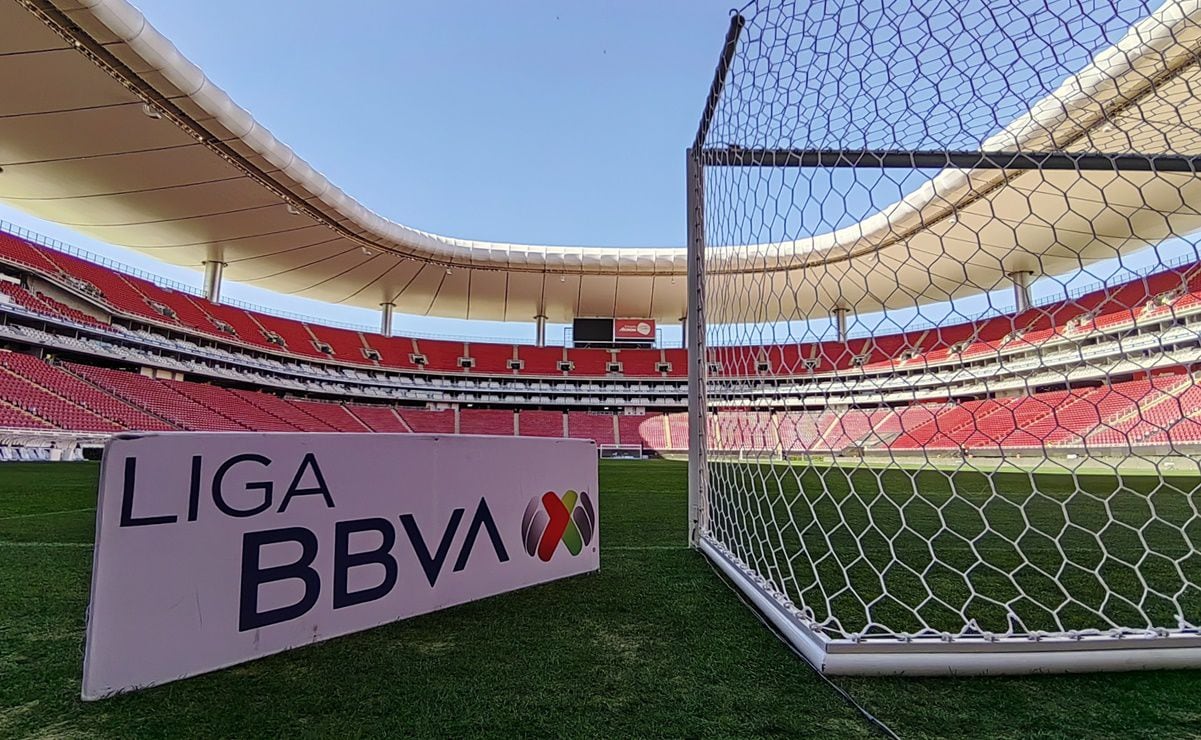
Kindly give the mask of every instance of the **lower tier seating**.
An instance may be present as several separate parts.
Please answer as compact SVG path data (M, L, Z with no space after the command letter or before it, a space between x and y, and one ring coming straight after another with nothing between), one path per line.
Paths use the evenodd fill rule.
M43 359L5 350L0 353L0 430L65 430L89 434L110 434L125 430L148 431L196 430L208 431L367 432L514 435L589 439L599 444L641 445L649 450L685 450L689 443L686 413L608 414L574 410L522 410L487 408L425 409L374 403L291 398L259 390L230 388L187 380L153 378L137 372ZM1179 368L1117 382L1013 396L868 409L842 408L751 411L723 409L711 418L710 444L718 450L798 454L890 449L900 453L932 453L1080 449L1102 453L1128 447L1201 444L1201 383L1194 374Z
M564 437L563 413L556 411L522 411L518 414L519 420L519 433L523 436L531 436L560 438Z
M347 408L359 419L375 432L402 433L411 431L391 406L348 405Z
M461 409L460 414L460 424L459 433L466 434L514 435L514 412L510 410L478 409Z

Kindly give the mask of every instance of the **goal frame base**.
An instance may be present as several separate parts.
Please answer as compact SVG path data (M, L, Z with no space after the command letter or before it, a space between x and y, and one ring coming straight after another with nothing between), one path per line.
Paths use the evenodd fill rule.
M911 639L873 638L859 640L833 639L817 630L796 612L785 607L762 579L751 576L728 550L704 533L699 539L698 548L800 655L818 671L827 675L852 676L967 676L1049 674L1195 668L1201 667L1201 635L1194 631L1170 631L1164 634L1051 636L1035 639L1025 636L1006 636L993 639L960 636L948 641L937 637L915 637Z
M597 449L598 459L633 459L646 460L646 452L644 446L633 444L598 444ZM619 451L627 451L632 454L622 456L606 457L604 453L607 452ZM637 452L636 458L632 453Z

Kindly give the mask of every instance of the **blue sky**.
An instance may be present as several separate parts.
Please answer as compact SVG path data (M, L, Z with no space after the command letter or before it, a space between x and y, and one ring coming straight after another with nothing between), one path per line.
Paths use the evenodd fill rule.
M684 241L683 152L692 139L729 19L730 0L607 0L603 2L531 0L431 2L292 0L134 0L151 22L255 117L343 189L384 216L421 229L466 238L530 243L614 246L677 246ZM0 206L1 218L181 282L199 284L200 277L129 251L106 246ZM374 312L316 304L230 284L227 295L285 310L374 325ZM532 324L497 325L404 317L396 331L532 338Z

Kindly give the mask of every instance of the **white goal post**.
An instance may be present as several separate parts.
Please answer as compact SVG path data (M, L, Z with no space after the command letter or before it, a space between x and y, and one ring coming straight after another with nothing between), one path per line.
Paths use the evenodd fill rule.
M1070 0L962 4L930 15L914 0L885 13L842 2L814 5L754 0L733 18L694 141L687 151L689 455L688 539L817 670L836 675L971 675L1201 667L1201 369L1201 144L1191 123L1201 117L1201 95L1186 81L1201 72L1201 2L1169 0L1156 7L1114 4L1101 16Z

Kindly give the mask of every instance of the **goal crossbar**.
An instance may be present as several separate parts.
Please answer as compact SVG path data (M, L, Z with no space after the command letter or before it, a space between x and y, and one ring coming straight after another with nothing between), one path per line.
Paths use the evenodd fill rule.
M1201 156L1153 154L1057 152L951 151L942 150L796 149L758 149L733 146L726 148L706 148L700 150L700 160L707 167L784 167L931 169L952 168L987 170L1049 170L1175 172L1201 173Z

